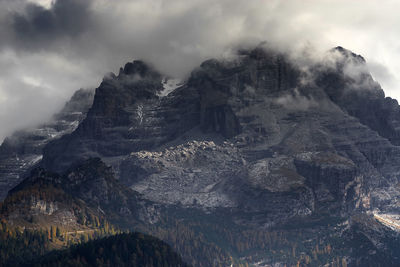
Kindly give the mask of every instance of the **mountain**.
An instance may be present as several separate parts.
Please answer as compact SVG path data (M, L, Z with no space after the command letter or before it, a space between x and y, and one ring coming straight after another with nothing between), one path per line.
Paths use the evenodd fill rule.
M195 266L241 265L268 266L398 266L400 262L396 252L399 247L399 210L400 188L399 106L396 100L386 97L381 87L370 75L364 58L340 47L329 50L322 61L306 61L260 46L250 50L240 50L230 59L211 59L204 62L182 83L166 77L151 66L139 60L126 64L117 75L108 75L96 90L92 105L76 129L50 141L43 148L43 158L39 164L40 172L49 173L51 184L90 210L89 215L101 217L120 228L138 230L155 236L167 242L189 263ZM10 192L4 204L27 185L38 184L33 174ZM22 217L2 212L0 216L11 222ZM18 210L18 200L9 205Z
M365 70L365 62L363 58L339 47L328 53L339 58L336 63L312 66L306 72L284 55L259 48L249 51L241 51L237 58L231 61L208 60L192 73L187 82L165 97L159 97L157 93L163 90L162 76L140 61L128 63L118 76L104 81L97 90L93 104L86 117L74 132L51 143L44 148L43 166L54 171L62 171L72 164L91 157L100 157L114 168L123 183L157 202L165 204L180 204L202 208L228 207L241 209L250 212L270 211L282 219L297 215L307 215L327 205L339 212L358 210L370 210L373 202L373 208L388 209L397 205L388 204L383 195L387 193L396 195L399 151L396 141L399 110L395 100L385 97L382 89ZM353 75L351 68L361 72Z
M44 146L50 141L56 139L65 134L70 133L76 128L85 116L92 103L94 95L94 90L89 90L79 89L65 105L63 109L58 114L54 115L52 121L36 128L32 128L15 132L12 136L7 137L0 146L0 201L6 197L8 191L22 180L25 174L36 164L42 159L42 151Z

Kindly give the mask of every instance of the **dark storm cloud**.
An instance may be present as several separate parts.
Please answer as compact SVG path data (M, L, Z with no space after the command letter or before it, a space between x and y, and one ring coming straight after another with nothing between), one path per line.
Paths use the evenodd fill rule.
M47 48L55 42L69 38L75 38L85 31L89 28L91 16L90 7L91 1L87 0L56 0L49 10L35 3L28 3L22 12L13 12L9 18L16 44L28 49Z

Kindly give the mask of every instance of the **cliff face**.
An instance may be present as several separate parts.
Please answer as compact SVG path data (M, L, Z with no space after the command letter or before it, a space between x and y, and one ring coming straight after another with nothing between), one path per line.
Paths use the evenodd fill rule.
M70 229L88 228L83 222L91 217L104 218L112 222L118 221L120 225L131 223L137 227L141 226L141 221L157 222L157 212L153 204L139 197L137 193L119 184L110 168L99 159L94 158L86 161L77 166L70 169L61 175L38 168L33 169L26 179L11 190L0 207L0 217L7 220L10 224L40 229L55 225ZM93 224L88 226L95 227Z
M340 58L335 65L335 67L326 68L319 76L316 81L317 85L324 87L327 94L333 101L350 115L359 119L362 124L366 125L383 137L388 139L393 145L399 145L399 139L400 123L399 119L400 111L397 100L385 96L384 92L378 83L372 79L368 72L363 58L341 47L337 47L331 52L338 54Z
M65 134L69 134L75 130L86 115L87 110L91 107L94 94L93 90L85 90L81 89L76 92L59 113L54 116L52 121L38 127L19 131L6 138L0 147L0 200L4 199L8 191L14 186L21 182L25 175L33 166L41 161L43 155L42 150L47 143L60 137Z

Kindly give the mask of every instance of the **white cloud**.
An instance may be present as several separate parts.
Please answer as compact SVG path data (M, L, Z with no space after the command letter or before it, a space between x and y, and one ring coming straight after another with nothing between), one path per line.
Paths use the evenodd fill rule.
M300 51L312 47L317 55L335 46L340 45L365 57L375 78L380 82L387 95L400 99L399 83L400 79L400 41L398 37L400 1L390 0L381 1L375 0L354 1L338 0L178 0L58 0L61 4L55 10L48 0L34 0L42 6L50 10L55 17L52 22L58 22L58 28L43 28L43 35L39 24L32 28L24 28L31 35L11 31L13 25L9 15L16 11L30 22L42 11L28 12L24 9L27 0L0 0L0 34L0 97L3 101L0 110L0 130L0 138L18 127L47 118L79 87L96 87L105 73L111 71L117 72L119 67L128 61L139 58L149 61L165 73L174 76L184 76L205 59L221 55L231 47L240 44L256 44L265 40L282 50ZM72 13L62 12L69 4L75 6ZM81 4L85 8L78 16L72 16ZM79 24L69 23L70 18L75 18ZM46 109L41 107L45 98L48 103Z
M20 54L10 51L0 54L0 98L0 139L11 133L17 129L28 126L33 126L46 120L50 119L51 115L58 111L68 98L73 91L82 87L88 87L98 82L95 75L87 71L87 65L80 65L79 62L73 61L69 62L65 59L55 54L42 53L36 54Z
M53 1L51 0L29 0L27 1L41 6L48 9L50 8Z

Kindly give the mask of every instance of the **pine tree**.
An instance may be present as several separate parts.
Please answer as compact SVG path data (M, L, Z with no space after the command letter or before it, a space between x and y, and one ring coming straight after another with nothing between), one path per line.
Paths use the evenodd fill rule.
M58 239L61 235L61 231L58 226L57 228L56 226L56 237L58 237Z
M56 228L55 226L51 226L50 231L51 240L54 241L56 240Z

